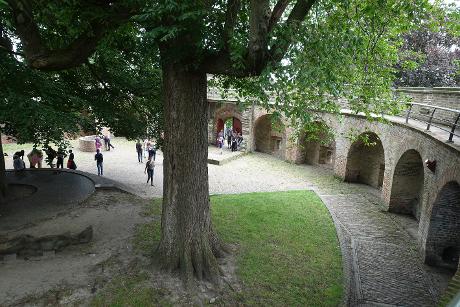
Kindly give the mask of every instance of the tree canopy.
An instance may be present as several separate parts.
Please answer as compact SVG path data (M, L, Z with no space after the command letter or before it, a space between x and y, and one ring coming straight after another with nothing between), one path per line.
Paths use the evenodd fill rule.
M44 145L51 143L64 145L64 136L82 131L98 131L104 126L110 127L115 134L131 138L138 138L146 136L159 136L162 124L161 81L157 54L148 51L151 45L137 36L137 29L130 25L124 25L101 41L92 57L81 66L70 69L50 72L33 69L25 63L22 56L8 54L7 50L0 51L0 81L5 89L0 94L0 122L4 125L3 132L16 137L19 142L31 142ZM7 40L11 43L11 39L6 36L8 22L4 19L0 26Z
M28 91L26 107L38 103L46 105L59 89L59 83L75 97L66 109L77 112L85 105L95 117L113 128L128 132L137 129L140 122L164 112L164 177L162 235L157 251L162 266L170 270L179 269L187 279L192 275L213 279L218 275L216 257L222 256L225 250L214 231L210 220L207 166L207 127L206 74L213 74L213 84L225 88L235 87L248 103L258 103L283 114L301 127L312 121L314 111L337 111L339 99L345 98L350 108L357 112L374 113L398 111L398 105L393 101L390 88L394 79L401 34L426 23L436 5L427 0L418 1L384 0L222 0L181 1L163 0L156 1L137 0L0 0L1 31L0 48L2 55L22 59L16 68L27 70L33 78L46 83L57 77L56 87L41 95L47 99L36 99L36 93ZM12 88L20 87L21 79L17 84L7 85ZM30 69L49 72L43 75ZM164 110L156 102L162 99ZM54 107L54 111L61 112L64 108ZM276 101L268 99L275 93ZM52 105L59 106L54 98Z

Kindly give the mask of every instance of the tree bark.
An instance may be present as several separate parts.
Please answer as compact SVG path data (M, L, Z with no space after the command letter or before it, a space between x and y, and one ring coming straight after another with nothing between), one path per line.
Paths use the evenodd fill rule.
M0 203L1 205L4 201L6 197L6 193L7 189L6 184L6 172L4 155L3 150L1 134L0 132Z
M208 108L206 92L207 81L205 73L196 71L186 71L178 64L163 64L163 81L165 117L165 139L163 168L164 176L163 207L161 224L162 236L157 250L161 267L170 271L179 269L187 284L192 281L194 276L200 280L204 278L215 282L219 272L216 257L222 256L222 247L211 224L207 159L208 151L207 136Z

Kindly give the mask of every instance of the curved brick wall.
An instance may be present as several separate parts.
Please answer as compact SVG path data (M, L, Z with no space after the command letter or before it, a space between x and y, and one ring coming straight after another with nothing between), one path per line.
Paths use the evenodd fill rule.
M335 175L345 179L349 162L363 171L371 159L373 171L365 182L379 188L383 202L387 205L387 209L394 212L413 215L418 221L418 243L421 252L428 264L447 266L442 255L460 253L460 192L450 187L460 184L460 150L439 140L425 132L403 124L395 123L370 122L364 117L358 115L346 114L339 119L335 115L323 114L322 118L335 133L335 146L331 146L325 154L331 156ZM271 112L257 106L251 106L241 112L244 139L247 145L246 151L252 152L258 149L270 153L271 144L267 136L271 134L271 128L263 118ZM316 143L306 143L293 137L292 129L284 119L285 128L281 138L280 150L274 154L279 158L295 163L316 163L321 155L321 147ZM349 137L351 131L355 134L372 133L381 141L381 147L371 149L359 148L359 159L349 160L350 152L356 151L357 146L352 150L353 143ZM431 94L433 103L448 106L451 101L458 104L459 90L446 91L435 89ZM228 110L232 107L226 106L236 102L222 102L210 101L210 127L214 127L213 120L217 106ZM435 159L437 164L434 173L420 162Z

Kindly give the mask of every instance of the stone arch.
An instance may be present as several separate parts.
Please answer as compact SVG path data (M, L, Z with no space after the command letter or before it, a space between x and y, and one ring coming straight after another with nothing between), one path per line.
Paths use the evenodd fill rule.
M232 125L236 128L236 132L243 133L242 114L241 112L235 104L227 103L221 107L214 112L214 123L212 133L212 138L214 143L217 138L218 132L224 128L224 124L228 119L232 119L235 124Z
M423 161L418 151L411 149L402 154L394 170L389 207L390 212L412 215L418 221L420 220L423 188L424 182L424 166Z
M330 168L333 168L335 160L336 152L336 143L334 138L329 132L329 127L325 123L321 122L317 122L318 130L317 135L310 139L307 133L304 133L299 139L299 157L296 163L302 163L314 165L323 165Z
M286 136L284 124L277 118L274 118L272 114L261 115L255 122L254 127L254 145L255 151L257 151L274 155L280 158L284 158L284 154L286 145Z
M455 272L459 265L460 245L460 184L456 181L450 181L439 191L432 208L425 250L425 262L430 265L444 267L450 269Z
M378 188L382 187L383 183L385 168L385 157L382 143L379 137L374 132L363 132L351 146L348 153L345 176L345 181L363 183ZM367 142L363 141L367 138Z

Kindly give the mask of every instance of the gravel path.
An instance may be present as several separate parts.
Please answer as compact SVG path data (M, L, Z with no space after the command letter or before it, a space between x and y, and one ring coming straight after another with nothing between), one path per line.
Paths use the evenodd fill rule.
M309 183L296 177L295 166L281 161L265 154L250 154L242 157L221 166L215 165L209 165L209 181L211 194L223 194L265 191L280 191L296 189L307 189L311 187ZM139 196L144 198L161 197L163 188L163 155L158 150L155 163L154 186L147 185L144 173L145 164L138 163L135 148L135 142L130 142L120 138L115 138L112 142L116 148L109 151L103 151L104 159L104 177L115 180L129 187ZM77 167L81 171L97 174L96 164L94 160L94 153L81 152L76 147L74 150ZM6 168L12 168L12 153L6 160ZM224 155L232 155L228 149L224 149ZM214 153L214 148L210 148L210 152Z

